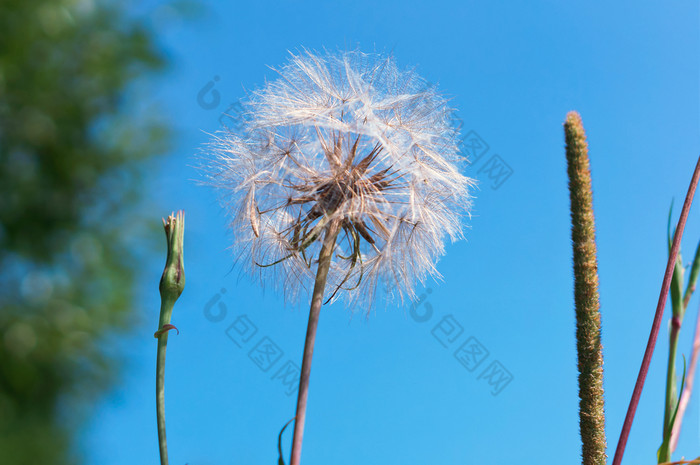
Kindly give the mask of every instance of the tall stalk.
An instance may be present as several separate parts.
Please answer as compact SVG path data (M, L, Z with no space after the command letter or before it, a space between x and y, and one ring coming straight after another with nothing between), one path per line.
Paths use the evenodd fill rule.
M168 335L166 331L154 337L158 337L157 353L156 376L156 397L157 425L159 449L160 461L161 465L168 465L168 458L166 432L165 411L165 395L164 391L165 377L165 366L167 343ZM161 306L161 315L166 313ZM163 327L162 323L159 327Z
M160 460L161 465L168 465L168 460L165 415L165 396L164 392L166 351L168 339L168 331L175 328L170 322L174 305L184 289L185 281L183 255L184 225L184 212L179 211L176 216L170 215L167 220L163 220L167 243L167 255L166 264L161 278L159 287L161 298L161 303L159 321L159 328L153 336L158 339L156 371L156 403L157 425Z
M299 465L301 456L303 438L311 367L317 328L329 269L333 251L339 230L335 221L331 221L326 230L325 236L319 256L317 272L312 296L303 356L299 387L290 465Z
M565 133L571 207L574 276L575 282L576 332L579 376L580 418L580 431L582 442L582 464L587 465L605 465L607 457L606 448L603 380L603 359L601 339L601 324L598 289L598 281L595 236L595 222L592 203L592 191L587 142L581 119L577 112L569 112L564 125Z

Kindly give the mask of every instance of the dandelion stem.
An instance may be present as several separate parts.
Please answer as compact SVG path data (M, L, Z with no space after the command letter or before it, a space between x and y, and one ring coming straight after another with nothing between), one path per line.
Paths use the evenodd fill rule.
M568 166L572 226L573 260L575 283L576 331L579 376L580 418L580 431L582 442L582 464L587 465L605 465L607 457L606 452L605 422L603 388L603 359L601 339L601 328L595 236L595 223L592 202L592 191L587 142L580 116L575 112L570 112L567 116L565 123L566 154Z
M655 346L663 315L665 304L669 291L678 253L685 225L700 176L700 157L695 168L676 229L664 276L655 314L647 345L639 372L618 442L612 465L620 465L639 401Z
M336 240L339 231L338 226L335 222L331 222L326 229L324 241L319 255L317 272L313 291L304 349L298 395L290 465L299 465L301 456L304 429L308 394L310 373L317 328L320 314L327 277Z

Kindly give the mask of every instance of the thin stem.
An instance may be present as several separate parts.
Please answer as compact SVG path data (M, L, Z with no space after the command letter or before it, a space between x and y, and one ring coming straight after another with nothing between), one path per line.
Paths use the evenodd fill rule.
M676 407L677 392L676 391L676 376L675 363L678 343L681 325L681 321L678 317L674 316L671 321L671 326L669 338L669 352L667 366L667 371L665 397L665 404L662 437L663 441L659 451L658 463L668 462L671 458L671 450L669 447L670 437L669 430L672 417Z
M692 394L693 382L698 360L698 353L700 349L700 310L696 319L696 325L692 348L691 349L691 362L685 381L685 386L682 391L675 420L670 435L670 452L673 453L676 449L681 428L684 414ZM697 279L700 275L700 242L696 249L695 256L691 268L680 311L684 315L687 309L690 299L696 288ZM672 280L672 301L676 306L681 304L674 302L674 295L673 288L676 278L681 291L683 283L680 275L682 274L684 270L680 254L674 272L674 280ZM679 300L681 293L677 290L676 300Z
M582 447L582 461L584 465L605 465L607 459L606 447L603 380L603 359L601 337L601 326L595 236L595 222L592 201L592 191L587 142L580 116L574 112L570 112L567 116L565 124L566 154L568 169L571 210L574 276L577 350L578 358L580 406L579 410Z
M166 351L168 336L168 332L163 332L158 337L157 355L156 376L156 399L158 440L159 444L160 460L161 465L168 465L168 458L166 434L165 411L165 396L164 392ZM161 307L160 329L170 321L169 314L167 320L164 323L164 317L168 312Z
M663 280L659 298L649 338L630 402L617 446L612 465L620 465L624 452L631 428L647 374L659 331L675 265L684 229L700 175L700 157L695 168L676 229Z
M336 240L339 230L338 225L333 221L327 227L323 244L319 255L318 266L315 283L312 295L310 311L305 342L299 386L297 406L290 465L299 465L301 456L310 374L315 340L327 277Z
M700 352L700 309L697 316L691 356L689 368L686 377L685 385L679 402L678 411L672 431L670 443L670 450L672 453L676 449L683 419L684 414L690 399L692 393L695 373L697 367L698 359Z
M683 303L683 292L684 270L681 254L679 250L671 282L670 290L672 310L671 326L669 333L669 356L667 364L667 374L664 404L664 415L662 433L662 442L658 452L658 462L663 463L671 460L670 440L678 402L676 379L676 355L681 326L685 312L685 307Z
M167 465L168 461L165 416L165 397L164 393L165 375L165 365L168 336L168 331L175 328L170 322L175 303L183 291L185 284L185 277L183 255L184 233L184 211L179 211L176 216L172 214L163 223L168 246L166 262L159 286L161 301L159 320L159 328L153 336L158 338L156 372L156 398L157 424L160 460L161 465Z

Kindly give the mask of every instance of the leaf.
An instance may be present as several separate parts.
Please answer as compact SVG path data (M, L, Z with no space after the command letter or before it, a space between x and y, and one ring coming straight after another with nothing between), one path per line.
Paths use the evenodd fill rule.
M670 291L673 316L682 319L684 312L684 297L683 293L684 271L681 252L680 249L674 266ZM667 236L670 254L672 246L672 237L675 233L675 229L672 235L672 218L673 200L669 212L667 230Z
M670 419L669 424L664 434L662 443L660 447L657 452L657 462L660 463L662 456L671 458L670 457L668 449L670 445L670 439L673 428L678 411L679 406L680 402L680 396L682 396L685 381L686 377L686 360L683 355L683 361L684 363L683 368L683 372L680 390L679 392L681 393L675 405L674 411Z
M672 415L669 427L668 434L669 440L671 433L678 411L680 402L680 397L682 394L686 377L686 360L684 355L683 358L684 365L683 373L679 392L681 393L676 404L673 415Z
M686 289L684 295L684 307L687 307L688 302L692 294L695 290L696 283L698 279L700 272L700 243L699 241L696 251L694 259L692 264L690 273Z
M278 465L285 465L285 463L283 458L282 443L282 436L286 428L294 421L296 417L294 417L288 421L282 428L278 436Z
M669 211L667 229L667 237L669 252L669 254L672 248L672 237L675 233L675 228L673 233L673 235L671 230L672 228L672 213L674 200L673 198L669 209Z

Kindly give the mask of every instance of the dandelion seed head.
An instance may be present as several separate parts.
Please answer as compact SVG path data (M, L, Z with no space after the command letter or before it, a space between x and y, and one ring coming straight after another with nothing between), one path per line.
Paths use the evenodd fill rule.
M237 260L294 299L299 292L312 289L323 234L332 225L339 231L328 276L325 298L345 297L352 303L370 305L380 288L391 296L414 298L414 286L429 276L440 277L435 264L444 251L444 241L463 238L462 221L471 209L470 188L476 183L459 172L464 160L458 152L458 132L447 100L412 70L399 70L393 58L352 51L320 54L305 52L292 55L288 63L277 71L279 77L251 94L245 102L240 131L219 131L202 154L208 183L219 188L221 202L230 216Z

